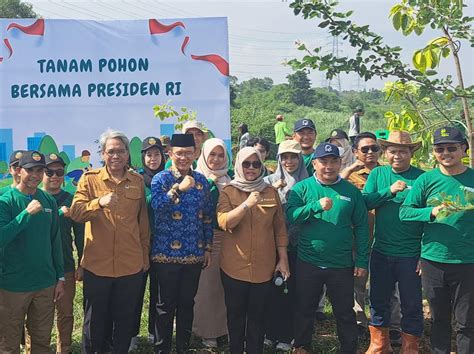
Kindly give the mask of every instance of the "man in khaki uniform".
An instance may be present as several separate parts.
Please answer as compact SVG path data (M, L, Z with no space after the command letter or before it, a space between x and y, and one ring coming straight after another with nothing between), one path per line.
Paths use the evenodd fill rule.
M113 348L113 353L127 353L130 345L135 317L134 313L139 297L143 276L142 272L149 268L149 254L150 234L143 178L137 173L128 170L127 165L129 158L129 141L123 133L117 131L109 130L102 134L99 140L105 167L87 172L82 176L70 210L71 217L75 222L85 222L85 244L81 266L78 273L83 272L84 288L83 287L84 302L83 353L89 353L109 351ZM111 324L113 331L112 335L113 341L109 343Z

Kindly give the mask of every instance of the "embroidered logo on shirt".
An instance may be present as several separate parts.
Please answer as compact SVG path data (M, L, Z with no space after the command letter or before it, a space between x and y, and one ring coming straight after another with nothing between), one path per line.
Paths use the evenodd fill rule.
M338 198L338 199L346 201L351 202L351 198L346 196L339 195Z
M44 212L47 213L52 213L52 209L48 208L44 208Z

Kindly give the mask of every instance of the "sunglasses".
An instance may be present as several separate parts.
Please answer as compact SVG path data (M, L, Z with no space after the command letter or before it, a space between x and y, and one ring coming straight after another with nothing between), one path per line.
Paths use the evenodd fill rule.
M446 151L452 153L457 151L459 147L455 146L450 146L448 147L434 147L434 149L435 153L440 154L441 154Z
M377 145L370 145L368 146L364 146L359 149L358 150L365 154L369 152L370 151L375 153L380 151L380 147Z
M45 176L51 177L55 175L56 173L56 176L60 177L64 176L65 172L64 169L59 169L55 170L51 169L46 169L45 174L47 175Z
M242 161L242 167L247 169L251 166L255 169L260 169L262 167L262 163L259 161L251 161L253 162L248 161L244 161L243 163Z

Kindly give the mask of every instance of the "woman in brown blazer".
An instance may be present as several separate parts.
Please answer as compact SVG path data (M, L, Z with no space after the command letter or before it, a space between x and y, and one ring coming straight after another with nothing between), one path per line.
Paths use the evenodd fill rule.
M221 253L221 277L224 289L227 312L227 323L230 341L230 350L232 354L243 353L245 344L245 351L250 354L262 353L264 337L264 314L265 300L271 285L272 278L276 272L280 272L284 278L290 277L286 249L288 240L283 211L277 191L263 180L263 163L260 155L254 147L245 147L237 154L235 166L235 178L221 192L217 208L218 224L225 232Z

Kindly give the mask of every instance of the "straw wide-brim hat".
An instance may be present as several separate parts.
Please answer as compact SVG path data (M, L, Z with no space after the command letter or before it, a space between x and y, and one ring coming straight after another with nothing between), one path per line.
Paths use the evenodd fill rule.
M421 148L423 142L412 142L412 140L409 133L405 131L393 130L392 132L391 130L387 139L378 139L379 144L384 148L391 146L405 146L410 148L414 152Z

